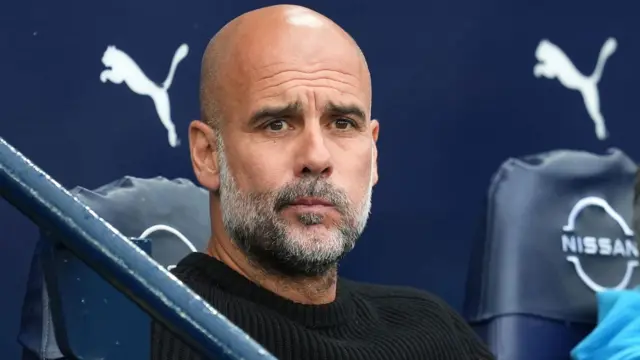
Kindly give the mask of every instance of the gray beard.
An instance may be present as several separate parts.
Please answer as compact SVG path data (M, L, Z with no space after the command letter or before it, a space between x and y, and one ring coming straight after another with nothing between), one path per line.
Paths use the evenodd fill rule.
M305 278L322 276L335 268L340 260L353 249L367 222L371 206L372 181L370 181L365 198L359 206L353 206L344 192L317 176L309 176L272 191L256 193L243 193L237 188L235 180L229 171L222 142L219 135L217 150L218 163L220 171L220 187L219 194L224 227L231 240L248 258L255 265L265 272L293 278ZM321 236L313 235L312 231L305 227L323 224L324 215L316 213L301 213L297 218L299 224L289 224L279 213L299 197L318 197L330 202L341 215L341 221L330 228Z

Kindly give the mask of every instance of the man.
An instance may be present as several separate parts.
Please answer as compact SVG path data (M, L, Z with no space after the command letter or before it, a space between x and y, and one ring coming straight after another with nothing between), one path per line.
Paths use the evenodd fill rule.
M246 13L227 24L211 41L203 58L201 84L201 120L190 124L190 147L193 166L199 182L209 190L212 231L208 254L195 253L182 260L173 273L279 359L385 359L492 359L491 355L459 316L440 300L429 294L412 289L369 285L348 281L337 276L337 264L353 247L364 228L370 211L372 186L378 181L376 142L379 130L379 123L371 118L371 79L365 59L354 40L331 20L308 9L296 6L274 6ZM153 336L153 359L195 359L200 357L169 332L156 323Z

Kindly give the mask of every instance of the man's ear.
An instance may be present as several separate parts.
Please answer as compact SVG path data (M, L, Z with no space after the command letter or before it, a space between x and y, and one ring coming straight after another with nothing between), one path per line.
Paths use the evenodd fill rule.
M195 175L201 185L211 191L217 191L220 185L219 170L217 158L216 135L216 131L208 125L199 120L193 120L189 126L189 140L191 160Z
M378 175L378 164L377 166L378 159L378 155L377 144L379 133L379 122L375 119L371 121L370 127L372 134L372 144L373 148L372 153L373 151L372 158L372 173L373 171L372 177L373 185L377 184L379 178Z

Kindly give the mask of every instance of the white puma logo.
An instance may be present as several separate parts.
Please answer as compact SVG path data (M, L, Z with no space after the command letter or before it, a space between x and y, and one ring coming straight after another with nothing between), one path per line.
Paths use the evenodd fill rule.
M168 133L168 138L170 146L175 147L179 145L180 141L177 135L174 123L172 122L169 96L168 91L172 83L178 64L187 56L189 49L187 44L182 44L175 53L166 79L160 86L149 79L131 57L123 51L113 46L108 46L102 58L102 62L107 69L103 70L100 75L101 82L106 83L107 80L115 84L120 84L124 82L130 90L139 95L149 96L153 101L158 115L161 121Z
M608 38L601 49L595 69L590 76L585 76L577 69L569 58L558 46L545 39L540 42L535 52L535 55L539 63L534 66L534 76L538 78L542 76L549 79L557 78L560 83L566 88L579 91L583 98L588 113L594 122L596 135L598 139L603 140L608 137L605 121L600 108L600 99L598 85L601 78L606 61L617 50L617 42L615 38Z

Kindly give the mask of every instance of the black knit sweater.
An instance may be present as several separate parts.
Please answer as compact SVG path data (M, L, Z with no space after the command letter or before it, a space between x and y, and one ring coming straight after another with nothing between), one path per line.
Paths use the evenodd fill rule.
M330 304L317 306L298 304L278 296L254 284L219 261L205 254L193 253L183 260L173 271L175 275L280 360L339 360L343 359L390 360L402 359L413 360L476 360L493 359L493 357L466 324L463 319L439 299L427 293L407 288L368 285L342 279L338 279L336 300ZM180 360L203 359L165 328L157 323L153 325L152 360Z

